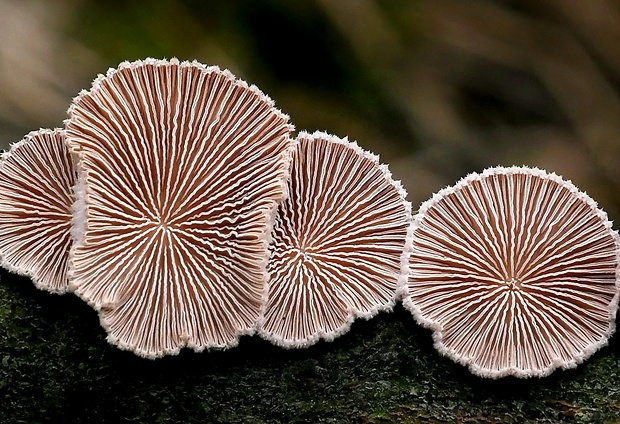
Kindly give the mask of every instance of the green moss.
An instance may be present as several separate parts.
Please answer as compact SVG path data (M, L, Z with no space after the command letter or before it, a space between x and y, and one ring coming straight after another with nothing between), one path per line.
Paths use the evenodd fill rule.
M515 379L487 380L474 377L464 368L437 354L432 345L430 332L417 326L408 312L399 306L392 314L382 314L371 321L358 321L349 333L331 343L321 343L307 350L283 350L257 338L245 337L238 347L228 351L197 354L189 352L155 361L145 360L107 345L95 312L74 296L54 296L36 290L28 280L3 273L0 293L0 423L69 422L73 423L124 422L134 423L205 422L257 423L269 422L361 423L422 422L555 423L559 422L586 423L608 422L620 419L620 358L617 339L575 370L557 372L544 379L521 380Z

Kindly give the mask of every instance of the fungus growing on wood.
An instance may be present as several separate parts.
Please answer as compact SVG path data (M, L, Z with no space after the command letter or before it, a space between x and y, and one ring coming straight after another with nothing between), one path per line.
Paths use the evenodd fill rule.
M519 377L546 376L557 368L575 367L608 341L613 332L618 299L620 267L620 241L606 215L593 200L568 181L539 169L512 167L497 167L466 177L454 186L443 189L423 204L414 220L413 250L410 261L411 270L405 304L421 324L432 329L436 347L441 353L466 366L476 375L495 378L510 375Z
M264 338L284 347L305 347L321 339L331 340L346 331L356 317L370 318L378 312L393 307L398 287L405 284L408 271L408 242L411 237L411 209L400 183L393 181L386 165L380 165L377 157L363 150L355 144L321 132L311 134L301 133L293 155L288 184L288 196L278 207L270 248L268 296L259 332Z
M99 311L110 342L144 357L152 358L177 353L184 345L198 351L207 348L227 348L235 345L240 335L252 332L258 318L264 294L270 225L277 203L283 195L291 144L288 117L275 108L272 101L255 87L235 78L231 73L197 63L149 59L121 65L96 79L90 91L83 91L73 102L66 125L68 147L78 158L78 192L82 200L75 205L75 245L71 253L71 282L74 292Z
M56 293L63 293L68 289L67 262L71 241L70 233L72 196L71 189L75 181L75 174L70 155L64 144L64 131L60 129L42 129L28 134L19 142L13 145L0 162L0 261L2 266L12 272L30 277L38 288Z

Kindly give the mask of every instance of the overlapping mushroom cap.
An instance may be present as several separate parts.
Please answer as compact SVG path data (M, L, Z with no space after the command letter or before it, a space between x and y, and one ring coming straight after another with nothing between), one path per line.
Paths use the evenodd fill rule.
M411 209L401 185L393 180L385 165L380 165L377 157L364 151L355 144L321 132L311 134L301 133L292 158L291 173L288 183L288 196L280 205L277 212L270 249L272 254L268 267L270 274L267 302L260 328L260 335L279 345L287 347L304 347L323 338L330 340L347 330L355 317L369 317L393 305L397 290L406 280L408 265L407 243L411 236Z
M613 332L618 299L620 267L620 240L604 213L591 198L567 181L538 169L497 167L468 176L453 187L443 189L422 205L414 221L414 239L406 305L420 323L433 329L436 347L444 354L469 367L473 373L486 377L512 375L520 377L545 376L557 368L574 367L605 343Z
M264 292L269 226L277 203L283 195L291 144L288 117L275 108L272 101L255 87L236 79L228 72L194 62L149 60L120 65L95 81L91 90L80 94L71 106L66 126L68 146L77 156L79 164L78 194L82 200L76 204L76 242L71 255L72 286L77 294L98 310L112 343L146 357L154 357L176 352L185 345L198 351L208 347L224 348L236 344L239 335L252 331L259 314Z
M71 188L75 181L75 173L69 153L64 144L64 131L60 129L51 130L44 129L27 134L20 142L13 145L0 162L0 260L3 267L13 272L30 277L38 288L57 293L63 293L68 289L67 263L71 240L70 236L72 196Z

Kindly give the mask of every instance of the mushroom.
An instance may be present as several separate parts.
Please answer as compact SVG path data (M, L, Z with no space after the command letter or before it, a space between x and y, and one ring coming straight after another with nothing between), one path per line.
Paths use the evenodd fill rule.
M302 132L298 137L298 145L293 154L288 189L288 196L279 206L272 235L267 302L259 326L259 335L278 345L285 347L305 347L323 339L330 340L347 331L355 317L371 318L379 311L391 308L395 302L398 288L405 284L408 272L408 242L411 238L411 206L405 199L406 194L399 182L393 181L387 167L379 164L378 157L362 150L357 144L320 132L310 134Z
M410 260L411 269L405 306L412 312L418 322L432 330L436 348L443 354L468 367L473 373L483 377L497 378L509 375L520 377L544 376L559 368L575 367L606 343L613 331L618 301L620 266L620 238L605 214L590 197L557 175L536 168L518 167L496 167L466 177L454 186L443 189L423 204L414 219L413 249Z
M75 180L75 174L70 155L64 144L64 131L60 129L42 129L30 133L4 153L0 166L0 262L2 266L12 272L30 277L38 288L55 293L63 293L68 289L67 260L71 243L70 231L73 199L71 189Z
M199 352L206 348L227 348L237 344L239 336L253 332L261 308L266 278L270 225L278 202L284 194L288 160L292 145L288 117L274 107L273 101L255 87L235 78L230 72L198 63L149 59L131 63L125 62L95 80L91 89L80 93L71 106L66 124L67 144L77 158L79 202L75 206L75 244L70 257L71 286L74 292L98 311L111 343L147 358L177 353L185 345Z

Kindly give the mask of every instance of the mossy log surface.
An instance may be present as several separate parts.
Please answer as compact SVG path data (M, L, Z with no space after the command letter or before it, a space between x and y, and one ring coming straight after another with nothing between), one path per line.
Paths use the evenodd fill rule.
M51 295L37 290L27 279L2 272L0 279L0 423L218 423L425 423L549 423L568 422L581 423L620 422L620 343L615 336L608 345L576 369L556 372L547 378L519 380L512 378L489 380L473 376L463 367L439 355L433 347L430 332L416 325L410 314L399 305L394 312L381 314L370 321L357 321L347 334L330 343L322 342L308 349L287 350L276 347L257 337L244 337L238 347L225 351L194 353L186 350L177 356L150 361L108 345L95 312L74 295Z

